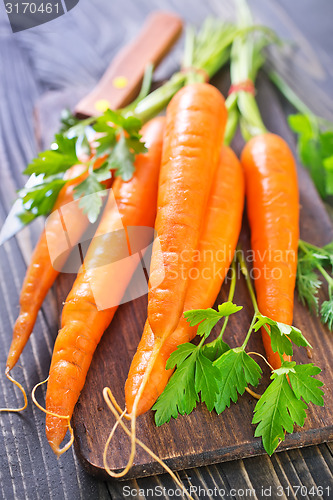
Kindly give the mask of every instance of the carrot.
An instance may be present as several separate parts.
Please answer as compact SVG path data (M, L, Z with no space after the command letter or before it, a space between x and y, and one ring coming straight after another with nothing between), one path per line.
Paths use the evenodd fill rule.
M19 358L32 332L37 316L39 310L47 294L59 273L53 266L50 257L47 239L45 229L43 231L32 256L31 262L28 267L20 295L20 310L19 315L14 325L12 341L7 359L6 368L6 373L12 370ZM66 221L67 225L67 230L71 237L72 242L79 241L81 235L83 234L89 223L87 218L77 204L71 204L72 216ZM69 170L68 174L75 178L75 182L69 181L60 192L54 207L54 211L67 204L73 201L73 191L76 185L83 180L87 174L80 175L81 165L75 165ZM55 249L63 230L58 218L53 218L48 225L47 231L48 237L52 239ZM95 169L103 162L105 158L99 158L95 163Z
M200 237L196 262L193 266L184 304L184 311L200 308L207 308L212 306L218 294L230 265L236 246L241 226L244 198L244 183L243 172L239 161L233 151L228 147L222 147L218 168L216 172L207 207L207 213ZM197 327L190 327L189 323L182 316L176 329L164 343L159 353L155 354L155 359L151 373L138 403L136 414L139 415L149 410L163 391L173 371L165 369L166 362L172 352L176 350L178 345L192 340L196 334ZM131 365L125 387L126 405L127 411L131 413L136 395L142 382L144 374L152 355L154 343L154 336L147 320L144 330L143 335Z
M151 263L150 286L148 296L148 321L156 339L163 342L176 328L182 313L188 284L192 253L197 247L206 209L208 198L218 161L226 123L227 114L222 95L215 87L205 83L194 83L181 89L170 102L167 109L166 126L159 183L157 214L155 226L159 241L154 243Z
M297 262L297 252L299 236L299 198L297 176L294 158L286 142L280 137L271 133L266 133L254 137L245 145L241 157L241 162L244 169L245 177L247 204L247 211L251 232L251 244L254 255L254 281L259 309L262 314L274 320L291 325L293 316L294 290L295 286ZM269 363L275 368L281 367L281 361L278 353L273 353L269 334L262 328L262 338Z
M135 162L136 170L131 180L126 182L119 178L115 180L113 188L95 236L90 245L83 265L63 308L61 329L57 337L52 358L46 398L46 409L48 413L46 419L46 434L53 451L59 456L66 448L60 449L59 447L66 433L69 421L84 384L94 351L102 335L114 316L118 305L99 310L99 305L96 301L94 291L99 290L102 296L108 297L112 304L119 304L138 262L139 257L124 261L119 275L119 266L113 267L112 263L124 259L126 252L131 254L127 236L127 226L148 226L153 227L156 213L158 176L161 158L164 119L160 117L153 120L143 128L143 137L149 149L148 153L137 156ZM125 231L125 237L120 231L123 227ZM105 263L111 263L110 267L105 267ZM59 418L56 414L67 418Z
M154 336L153 349L138 391L135 397L131 413L131 452L125 468L119 473L114 473L108 468L108 473L114 477L123 477L132 466L136 448L136 412L138 404L158 354L165 340L173 333L177 326L182 313L189 281L189 275L193 253L197 249L202 228L210 192L217 167L226 125L227 113L223 97L216 88L206 83L193 83L182 88L172 99L167 108L166 121L159 186L155 227L157 237L154 242L151 261L148 297L148 322ZM107 451L115 429L123 418L124 413L118 418L106 444L103 455L104 465L107 467Z

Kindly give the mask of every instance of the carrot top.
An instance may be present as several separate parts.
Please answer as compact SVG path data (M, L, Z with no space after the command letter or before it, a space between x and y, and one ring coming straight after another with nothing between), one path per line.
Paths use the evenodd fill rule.
M272 31L258 30L251 30L246 36L242 35L235 37L231 50L231 62L230 69L232 85L226 103L229 118L225 136L225 142L229 145L233 137L237 128L238 124L240 124L242 134L246 142L252 137L268 132L262 120L256 101L254 84L259 70L265 61L263 50L266 46L273 42L279 42L276 36ZM237 0L239 20L239 28L248 29L253 26L251 14L245 0Z

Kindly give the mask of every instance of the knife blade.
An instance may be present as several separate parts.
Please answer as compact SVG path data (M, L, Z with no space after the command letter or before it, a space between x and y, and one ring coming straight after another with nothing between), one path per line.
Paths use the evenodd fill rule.
M100 114L107 108L118 109L130 103L138 94L147 65L151 62L155 68L170 50L181 34L182 28L182 21L179 17L172 13L156 11L150 14L138 35L129 44L122 48L116 57L112 61L99 82L93 90L77 104L74 111L76 116L81 119ZM22 199L16 199L0 231L0 246L20 231L25 226L17 216L23 211ZM26 189L32 187L40 182L40 177L32 174L25 185Z

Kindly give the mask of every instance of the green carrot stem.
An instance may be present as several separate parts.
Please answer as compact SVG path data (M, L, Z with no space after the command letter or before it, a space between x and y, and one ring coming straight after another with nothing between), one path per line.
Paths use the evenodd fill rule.
M236 284L236 256L235 256L232 262L231 268L232 272L232 276L227 301L232 303L234 296ZM229 317L228 315L225 319L220 332L217 338L214 340L205 345L214 348L215 345L222 339L228 323ZM198 345L201 345L201 341L200 344Z
M237 257L241 270L242 274L244 275L247 287L250 295L254 310L256 315L260 315L260 312L258 306L256 297L250 276L249 274L247 265L244 258L243 252L239 247L236 252Z
M239 112L237 106L237 101L235 98L233 102L229 101L230 102L229 107L227 105L228 113L228 118L226 126L224 141L225 145L229 146L233 139L235 135L238 126L239 120Z
M170 80L154 91L137 104L133 110L132 113L144 123L145 123L161 112L167 105L173 96L184 86L186 79L186 75L179 72L174 75Z
M232 274L228 297L228 302L232 302L233 301L236 285L236 259L234 258L232 262L231 269ZM217 338L216 337L216 341L221 340L223 336L227 326L229 318L229 316L228 315L225 319L221 329L221 331Z
M253 316L251 323L246 336L242 345L240 349L245 350L246 347L252 333L255 322L257 318L257 314L256 312Z
M303 250L305 248L316 251L318 253L322 253L323 251L323 249L315 245L305 241L301 239L299 241L299 247Z
M231 64L230 68L231 78L231 82L234 87L232 94L228 97L226 102L230 115L230 120L227 126L227 136L226 140L230 142L232 136L236 129L236 115L235 108L237 108L241 131L246 142L254 136L267 133L267 130L262 120L260 112L254 95L249 91L243 89L240 87L237 91L237 85L250 81L254 83L258 72L264 61L264 57L262 53L264 47L273 40L272 30L254 30L251 13L245 0L237 0L238 24L240 30L243 30L243 34L239 34L233 41L231 52ZM254 38L258 31L260 34L259 38ZM246 30L251 32L244 36Z

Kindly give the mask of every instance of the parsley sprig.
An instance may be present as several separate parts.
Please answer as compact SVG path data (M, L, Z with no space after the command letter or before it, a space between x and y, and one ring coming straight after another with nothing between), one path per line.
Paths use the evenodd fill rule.
M333 330L333 277L328 273L333 271L333 242L323 247L318 247L300 239L299 244L297 274L297 278L296 283L299 296L302 303L307 305L312 312L320 316L323 323L326 324L331 331ZM319 306L319 300L318 293L324 282L326 282L328 289L328 299ZM318 273L320 274L322 279L319 278Z
M264 327L271 338L273 351L278 353L281 359L281 367L276 370L272 369L271 382L254 409L253 423L258 425L255 432L255 437L262 437L263 445L268 454L272 454L276 448L285 438L285 432L293 433L294 423L303 427L306 415L307 404L311 402L318 405L323 405L322 382L314 377L322 371L312 364L297 365L295 361L284 361L284 355L293 355L293 344L306 347L312 347L298 328L272 320L260 313L251 281L243 254L239 249L236 255L247 284L254 308L254 314L248 331L242 344L232 349L223 339L229 316L237 312L242 308L232 303L234 297L236 274L235 259L232 265L232 279L227 302L219 306L217 311L213 309L187 311L184 315L192 327L198 325L197 334L202 337L197 346L187 343L180 346L171 355L166 365L167 369L177 367L165 389L154 405L156 425L161 425L180 414L189 414L200 401L206 405L209 411L215 410L219 415L243 394L249 385L256 387L262 376L261 366L250 356L257 353L245 352L251 335ZM214 327L223 318L223 326L217 338L209 343L205 343Z
M255 431L255 437L261 437L265 449L269 455L272 455L276 448L285 438L285 432L293 433L294 423L302 427L305 421L307 405L310 401L319 406L323 406L323 391L319 388L324 384L314 377L319 374L321 370L312 364L298 365L294 362L284 361L279 369L273 371L271 377L272 381L256 405L252 423L258 424Z

